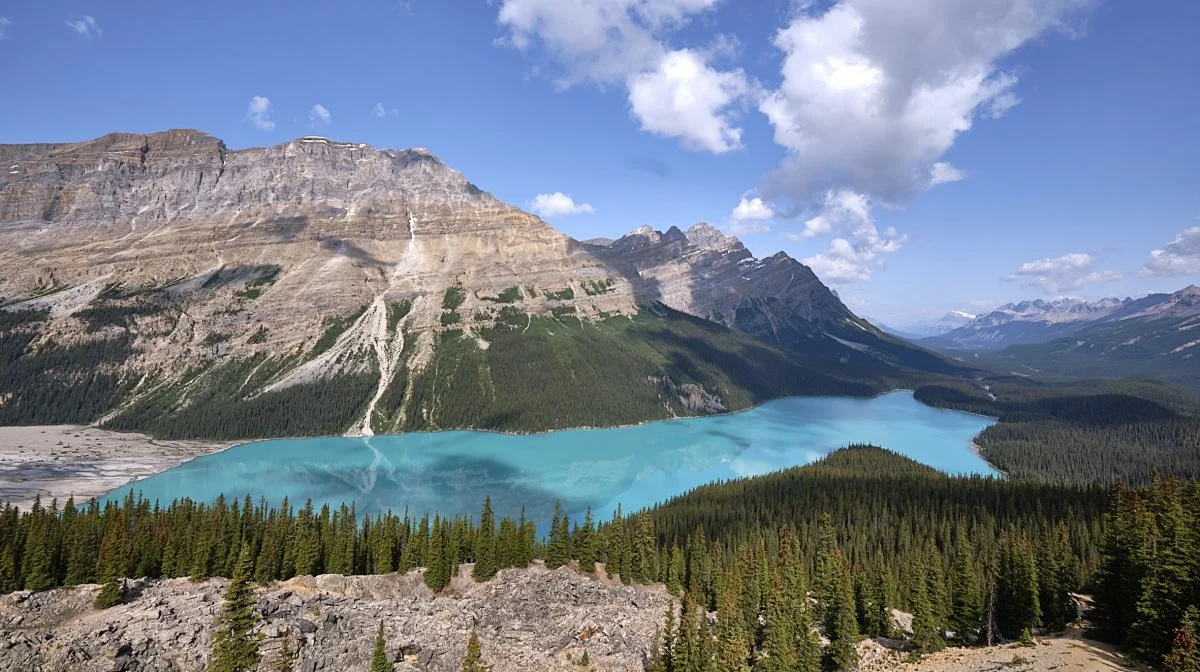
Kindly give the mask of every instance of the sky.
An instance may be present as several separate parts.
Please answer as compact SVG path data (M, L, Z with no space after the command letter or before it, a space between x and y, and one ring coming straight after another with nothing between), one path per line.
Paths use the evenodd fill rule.
M1178 0L1142 3L1114 0L398 0L168 3L157 0L0 0L0 143L78 141L112 132L196 128L220 137L232 148L277 144L308 134L390 148L426 147L483 189L532 211L574 238L616 237L646 224L660 230L707 221L738 237L759 257L783 250L807 264L857 312L899 328L955 309L977 312L1023 298L1129 296L1175 290L1200 281L1200 44L1200 3Z

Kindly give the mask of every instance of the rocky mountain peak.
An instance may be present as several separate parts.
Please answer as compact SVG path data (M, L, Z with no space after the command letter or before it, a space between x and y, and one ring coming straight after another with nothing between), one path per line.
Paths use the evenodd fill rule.
M735 237L725 234L715 227L705 222L700 222L695 224L687 230L686 237L692 244L702 248L722 252L727 252L743 248L741 242Z

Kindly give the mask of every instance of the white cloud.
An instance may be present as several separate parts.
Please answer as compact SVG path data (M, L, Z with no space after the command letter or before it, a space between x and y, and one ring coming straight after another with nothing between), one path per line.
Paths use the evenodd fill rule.
M595 211L589 203L576 203L572 197L561 192L556 192L552 194L539 194L530 203L530 209L537 214L546 218L579 214L590 214Z
M320 104L316 104L310 109L309 116L310 123L314 125L329 125L332 121L330 111Z
M947 162L937 162L932 165L929 187L955 182L965 179L966 175L956 167Z
M1143 269L1143 273L1152 275L1169 276L1200 274L1200 226L1195 226L1185 230L1161 248L1153 250L1150 254L1150 258Z
M731 219L735 222L758 221L774 219L775 214L771 207L758 197L748 198L744 196L740 199L739 204L734 208L731 214Z
M1092 255L1085 253L1069 253L1059 257L1042 259L1025 263L1014 273L1005 278L1013 282L1019 282L1026 287L1041 289L1048 294L1056 294L1089 285L1110 282L1121 278L1121 274L1111 271L1099 271L1093 270L1096 260Z
M0 40L9 38L12 21L6 17L0 16Z
M275 129L275 123L271 118L271 103L268 97L255 95L250 101L247 112L247 118L258 130L271 131Z
M741 70L722 72L709 67L702 55L689 49L671 51L663 57L655 70L634 75L628 80L629 100L634 116L640 120L642 129L662 136L678 138L688 147L720 154L740 148L742 130L735 126L732 118L735 103L748 92L748 84Z
M1001 58L1092 4L1094 0L841 0L826 10L802 12L775 36L775 44L784 54L781 86L764 98L759 107L773 126L775 140L790 153L764 185L767 197L787 197L800 204L809 203L831 189L848 189L870 196L874 202L898 206L931 186L964 177L961 172L941 160L960 134L970 129L977 115L1000 116L1019 101L1013 90L1018 77L998 65Z
M371 114L377 118L383 118L388 114L381 102L377 102L374 107Z
M97 39L103 36L103 31L95 19L95 18L89 15L70 15L66 21L66 25L80 35L92 39Z
M662 35L679 29L693 17L714 7L719 0L583 0L571 3L560 0L503 0L497 20L508 32L502 43L528 53L539 49L558 68L557 83L562 89L588 81L604 86L621 84L627 89L631 112L645 131L677 139L690 148L720 153L741 147L741 129L734 124L739 105L752 89L742 70L717 70L711 61L731 55L735 42L720 35L708 49L671 49Z
M900 234L892 227L880 233L871 213L872 203L867 195L847 190L832 190L827 192L818 214L807 221L803 232L786 234L786 238L795 241L835 232L841 235L832 240L828 252L811 256L803 260L823 281L833 284L848 284L870 280L875 269L884 267L886 256L899 251L908 241L907 236Z

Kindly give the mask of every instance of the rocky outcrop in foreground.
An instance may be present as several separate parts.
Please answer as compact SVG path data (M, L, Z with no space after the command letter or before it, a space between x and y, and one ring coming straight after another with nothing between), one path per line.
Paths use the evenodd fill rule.
M593 670L639 670L670 599L663 587L627 586L586 576L565 567L551 572L540 565L524 570L505 570L488 583L476 584L470 577L470 565L463 565L461 574L444 593L435 596L425 587L419 570L403 575L302 577L259 589L258 609L263 621L262 670L269 669L285 636L300 641L295 669L301 672L368 670L376 629L382 621L389 652L399 672L459 670L470 631L477 631L494 672L583 669L576 664L586 650ZM20 592L0 597L0 669L39 672L200 672L208 661L212 619L219 611L227 580L213 579L197 583L182 579L131 582L127 603L101 612L91 606L99 586L89 585L38 593Z

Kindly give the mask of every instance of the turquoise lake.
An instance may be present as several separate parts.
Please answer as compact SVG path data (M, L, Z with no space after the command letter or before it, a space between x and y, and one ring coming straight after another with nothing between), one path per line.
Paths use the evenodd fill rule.
M625 428L567 430L535 435L515 435L470 431L455 431L356 438L341 437L269 440L237 445L113 491L108 497L119 498L132 490L164 504L183 496L210 503L219 494L240 498L248 493L276 505L286 495L297 508L310 496L317 506L356 502L359 514L385 511L476 515L485 496L490 495L498 515L516 515L522 505L539 526L548 522L556 499L577 520L590 505L598 518L608 518L619 502L625 511L634 511L712 481L762 474L810 462L850 443L874 443L946 472L992 474L996 473L970 449L971 439L993 422L989 418L928 407L916 401L911 392L898 391L871 398L799 397L776 400L744 412L724 416L663 421Z

